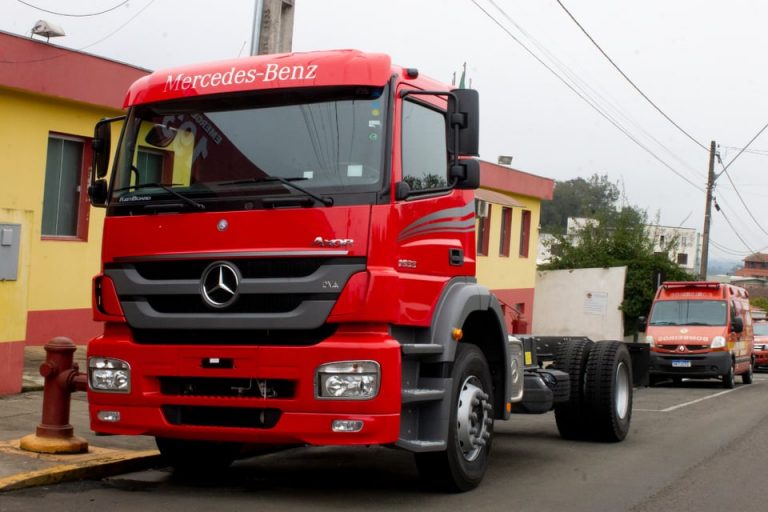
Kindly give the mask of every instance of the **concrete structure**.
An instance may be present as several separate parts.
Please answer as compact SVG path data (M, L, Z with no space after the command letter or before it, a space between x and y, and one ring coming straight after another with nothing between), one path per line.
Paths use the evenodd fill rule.
M532 331L534 335L569 336L587 336L594 340L612 339L617 340L624 340L623 314L620 307L624 297L624 289L627 267L616 267L545 271L538 272L536 282L536 300L534 304Z
M102 117L119 115L127 85L148 72L142 69L0 31L0 111L4 115L0 128L0 277L0 394L19 392L21 388L24 345L43 345L54 336L68 336L80 345L98 332L101 327L91 320L90 285L92 276L98 272L103 211L89 207L86 191L90 159L89 145L95 123Z
M551 200L554 189L554 180L527 173L504 166L481 161L481 188L476 191L478 263L477 277L479 283L491 289L503 304L512 332L530 333L530 326L534 316L534 291L536 279L537 254L541 200Z
M261 54L288 53L292 51L292 44L294 13L294 0L261 0L256 3L256 10L259 6L263 7L261 13L255 13L256 18L255 22L258 26L258 45L252 44L251 55ZM253 43L256 43L255 36Z

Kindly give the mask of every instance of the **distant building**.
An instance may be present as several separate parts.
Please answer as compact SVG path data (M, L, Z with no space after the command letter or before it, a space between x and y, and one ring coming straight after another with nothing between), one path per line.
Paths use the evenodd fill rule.
M768 278L768 254L762 253L755 253L745 258L743 268L739 269L735 273L736 276L747 277Z
M655 225L647 225L646 230L648 238L653 244L654 253L666 253L669 259L688 272L694 274L698 271L700 264L700 237L694 228L686 228ZM580 230L587 226L594 226L598 224L597 219L568 217L566 234L574 243L578 243L577 237ZM552 235L542 234L539 239L539 246L537 252L537 264L547 264L552 258L552 248L556 238ZM765 268L768 276L768 267Z
M646 226L649 239L653 241L654 245L654 251L657 253L665 252L671 261L690 273L695 273L699 271L700 265L700 246L699 235L694 228L688 228L653 225Z

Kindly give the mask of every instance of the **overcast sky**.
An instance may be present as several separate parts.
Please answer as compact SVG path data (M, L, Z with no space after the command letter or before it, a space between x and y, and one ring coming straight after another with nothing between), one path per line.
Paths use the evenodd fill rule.
M645 210L664 225L703 229L709 141L717 141L725 165L768 123L768 69L766 65L768 3L757 0L705 0L560 0L591 36L638 88L681 128L677 128L648 103L607 60L554 0L296 0L293 48L297 51L343 48L389 53L396 62L448 83L466 61L468 76L481 98L481 158L495 162L499 155L512 155L514 168L560 181L603 173L622 188L627 203ZM73 14L96 13L119 4L124 0L0 0L0 30L26 35L39 18L61 25L68 35L51 42L150 69L248 55L255 2L243 0L131 0L109 13L86 17L68 17L42 12L27 5ZM715 195L722 212L713 211L710 258L739 260L750 252L768 248L768 129L717 179ZM536 60L515 38L549 67Z

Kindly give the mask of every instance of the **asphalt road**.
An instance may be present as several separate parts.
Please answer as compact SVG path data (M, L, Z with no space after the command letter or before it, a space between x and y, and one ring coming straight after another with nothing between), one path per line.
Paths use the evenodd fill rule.
M0 511L83 511L160 510L174 512L241 510L411 510L443 512L447 510L572 511L606 512L764 510L765 462L768 451L768 374L757 374L753 385L739 385L733 390L725 390L715 381L684 382L680 387L665 386L636 390L631 433L622 444L599 444L560 440L552 416L514 416L509 422L497 422L490 468L482 485L473 492L449 496L421 489L410 454L383 448L302 448L237 462L231 469L205 482L181 478L164 469L114 477L100 482L82 482L0 494Z

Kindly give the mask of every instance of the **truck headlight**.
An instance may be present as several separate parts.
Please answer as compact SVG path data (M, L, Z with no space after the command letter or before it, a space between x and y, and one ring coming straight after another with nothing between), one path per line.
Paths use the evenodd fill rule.
M722 336L715 336L712 340L711 344L711 348L713 349L720 348L724 348L726 345L726 341L724 337Z
M380 380L380 365L374 361L343 361L324 364L318 367L316 371L316 398L329 399L364 400L371 399L378 395Z
M88 359L88 369L89 385L92 390L97 391L124 393L129 393L131 389L131 374L130 365L126 362L120 359L97 357L93 357Z

